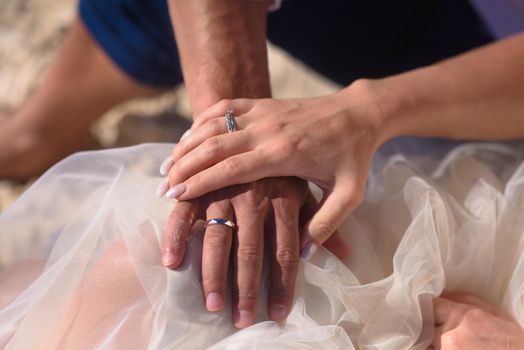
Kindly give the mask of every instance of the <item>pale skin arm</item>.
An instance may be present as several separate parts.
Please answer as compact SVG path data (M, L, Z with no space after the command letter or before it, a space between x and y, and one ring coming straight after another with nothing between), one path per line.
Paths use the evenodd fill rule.
M411 135L460 139L495 140L508 139L524 137L524 33L511 38L477 49L452 59L424 68L374 82L375 90L384 111L384 139L400 135Z
M316 98L281 100L243 100L222 101L203 112L195 126L192 135L178 145L172 154L179 166L170 172L171 183L184 183L186 189L178 198L189 199L220 187L270 176L297 176L314 182L324 190L324 197L319 210L305 228L305 236L318 243L323 243L361 201L370 162L375 151L382 143L391 138L404 135L461 139L496 140L524 137L524 33L430 66L378 80L359 80L335 94ZM230 109L236 112L239 131L231 134L224 134L224 112Z
M296 178L272 178L218 190L190 202L180 202L176 204L165 231L162 252L164 266L174 269L180 266L184 257L186 240L192 225L198 219L223 218L236 222L238 228L233 233L230 228L220 225L208 226L204 237L202 267L202 284L206 306L209 311L223 310L227 296L229 257L232 256L233 321L238 328L245 328L253 323L260 288L264 249L269 250L270 266L270 287L268 293L268 313L271 319L281 321L286 317L293 298L295 277L298 270L299 252L299 224L304 213L312 213L316 207L304 181ZM221 99L242 97L257 98L270 96L266 41L266 20L269 1L169 0L169 6L184 77L194 115L194 122L198 122L202 111ZM327 244L328 248L341 257L347 255L347 247L341 239L335 235ZM175 169L179 166L168 159L162 168ZM165 192L172 183L164 182L159 188L161 193Z

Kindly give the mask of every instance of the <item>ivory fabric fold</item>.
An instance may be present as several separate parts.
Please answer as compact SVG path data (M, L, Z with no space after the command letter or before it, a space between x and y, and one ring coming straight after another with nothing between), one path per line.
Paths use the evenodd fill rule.
M430 152L413 155L400 152L376 156L368 184L365 202L346 221L340 231L350 244L352 253L345 261L338 260L323 248L318 248L306 259L301 261L293 306L287 322L280 324L267 320L264 303L260 305L256 324L239 332L231 325L229 306L222 313L210 313L205 310L200 281L202 228L197 225L190 236L190 243L184 266L176 271L168 271L161 266L160 245L163 229L174 202L154 195L159 181L158 166L174 146L169 144L146 144L134 147L76 154L57 164L44 175L10 208L0 216L0 348L12 349L310 349L426 349L431 339L433 327L431 299L445 290L471 292L502 308L524 326L523 298L524 292L524 164L519 147L497 144L464 144L455 146L441 158Z

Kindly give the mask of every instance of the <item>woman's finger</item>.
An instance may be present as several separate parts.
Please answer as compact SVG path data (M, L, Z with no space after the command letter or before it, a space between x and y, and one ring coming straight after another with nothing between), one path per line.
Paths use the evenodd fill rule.
M282 196L278 196L272 199L272 203L273 213L271 221L266 229L266 236L268 239L270 254L270 283L268 293L268 314L273 321L283 321L286 317L289 311L293 298L296 276L298 271L299 257L299 233L298 229L299 215L297 204L290 197Z
M350 246L346 242L340 235L340 234L337 230L324 242L323 246L340 259L345 259L350 253ZM306 201L301 209L300 218L300 222L299 227L303 227L314 215L318 210L319 204L312 194L310 192ZM302 236L301 239L302 242Z
M227 288L227 278L231 245L235 229L225 225L217 224L206 226L203 243L202 262L202 276L203 290L206 301L206 308L210 311L217 311L222 310L225 304L225 299ZM206 215L207 219L220 218L229 220L235 222L232 206L228 200L223 200L211 203L207 209Z
M176 198L182 200L192 199L213 191L222 188L237 184L242 184L252 182L267 177L289 175L281 173L278 164L273 164L259 151L256 150L232 156L212 166L189 178L182 183L174 185L168 193L171 198Z
M337 184L331 192L325 194L317 212L313 216L309 222L305 225L303 233L303 239L301 243L301 251L312 242L321 245L334 233L346 218L361 202L362 196L355 186L347 185Z
M179 143L174 147L170 158L173 163L175 163L182 157L206 141L218 135L227 135L232 138L247 127L247 119L238 116L235 121L239 131L234 133L228 133L225 117L221 116L209 120L197 128L192 129L190 134L179 141Z
M239 131L232 134L219 135L208 139L180 158L176 162L169 172L169 180L170 184L175 185L182 182L188 178L231 156L247 152L251 150L250 139L249 134L244 131Z
M191 129L195 130L210 120L219 117L225 117L226 112L230 110L233 111L234 116L236 117L240 115L248 113L252 109L256 103L256 100L248 99L239 99L231 100L225 99L211 106L202 112L194 118L194 122Z
M164 233L164 238L162 246L162 260L165 267L172 269L179 267L183 261L185 253L187 239L192 228L197 218L198 204L191 202L177 202L174 207L167 224Z

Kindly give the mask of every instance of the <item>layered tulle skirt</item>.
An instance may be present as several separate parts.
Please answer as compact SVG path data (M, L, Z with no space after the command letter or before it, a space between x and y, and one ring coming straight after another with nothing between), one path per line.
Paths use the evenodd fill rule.
M256 324L239 332L232 325L229 305L224 312L210 313L205 310L200 281L202 230L198 225L193 230L184 266L176 271L168 271L161 265L160 244L164 227L174 202L154 195L159 182L158 167L173 145L148 144L129 148L75 154L46 172L10 209L0 215L0 346L9 349L279 349L425 349L431 340L433 325L431 300L444 290L471 292L502 308L524 326L524 165L519 146L493 144L465 144L452 147L441 157L434 151L408 153L400 151L381 152L377 155L370 175L365 202L346 221L340 231L350 244L352 253L344 262L320 247L306 260L301 261L291 313L285 323L268 322L264 305L260 305Z

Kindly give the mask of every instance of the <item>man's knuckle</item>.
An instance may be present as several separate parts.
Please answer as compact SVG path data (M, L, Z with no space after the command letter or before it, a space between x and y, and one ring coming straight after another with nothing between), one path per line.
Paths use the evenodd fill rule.
M244 309L249 309L255 306L257 301L258 295L258 294L255 288L251 287L243 287L245 288L240 288L237 293L237 297L239 302L239 308Z
M289 269L293 269L297 268L298 264L299 253L297 248L289 246L290 247L284 247L277 250L276 255L276 259L279 265L283 268Z
M241 264L245 264L245 267L250 267L248 268L256 269L255 264L259 262L262 256L261 250L258 246L252 245L243 245L238 248L237 257L239 261L239 265Z

